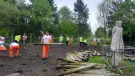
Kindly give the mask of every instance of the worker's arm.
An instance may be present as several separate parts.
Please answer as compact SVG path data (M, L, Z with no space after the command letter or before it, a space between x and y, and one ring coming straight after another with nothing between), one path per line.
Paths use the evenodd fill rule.
M45 40L41 39L41 43L43 43L43 41Z
M41 42L42 44L44 40L42 36Z
M51 43L51 35L49 38L49 43Z

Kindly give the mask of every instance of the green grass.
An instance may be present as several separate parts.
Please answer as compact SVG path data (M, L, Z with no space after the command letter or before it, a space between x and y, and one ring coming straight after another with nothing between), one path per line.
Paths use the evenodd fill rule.
M135 62L125 61L123 65L126 66L130 66L135 65Z
M124 60L123 66L132 66L130 67L121 69L123 72L125 74L134 70L135 70L135 65L134 67L135 63L135 62L125 61ZM102 64L106 64L104 60L103 60L101 56L95 56L94 58L90 57L88 61L88 62L92 63L96 63L99 64L97 63ZM110 69L110 71L118 74L122 74L118 71L120 70L115 70L115 68L110 68L112 67L108 68L109 71ZM109 63L111 64L111 59L109 59ZM108 64L107 67L109 67Z
M90 57L88 61L88 62L93 63L105 64L105 63L101 56L94 56L94 58Z
M125 68L121 68L122 72L125 74L134 70L135 70L135 62L125 61L124 61L123 65L124 67L128 66L130 67ZM115 73L120 74L121 74L119 70L115 70L114 68L111 68L107 69Z

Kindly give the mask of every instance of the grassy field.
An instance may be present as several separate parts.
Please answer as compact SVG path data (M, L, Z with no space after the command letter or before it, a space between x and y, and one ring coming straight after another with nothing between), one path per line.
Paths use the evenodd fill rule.
M105 63L101 56L95 56L94 58L90 57L88 62L93 63L105 64Z

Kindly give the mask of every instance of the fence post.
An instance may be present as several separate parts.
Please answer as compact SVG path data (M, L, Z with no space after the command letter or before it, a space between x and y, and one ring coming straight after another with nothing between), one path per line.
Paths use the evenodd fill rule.
M32 42L32 34L30 32L30 45Z
M12 32L11 37L11 42L13 42L14 36Z

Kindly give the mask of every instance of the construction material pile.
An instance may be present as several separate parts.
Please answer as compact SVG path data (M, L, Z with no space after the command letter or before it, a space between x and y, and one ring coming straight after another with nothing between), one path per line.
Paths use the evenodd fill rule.
M102 54L95 51L93 52L89 51L85 51L83 52L72 52L72 53L70 52L66 54L66 58L58 58L59 62L58 60L59 63L56 67L56 69L61 71L61 73L55 75L58 76L119 76L119 75L112 73L109 71L108 71L105 69L106 65L104 64L91 63L87 62L89 57L93 57L98 55L98 56Z
M135 62L135 55L124 54L123 56L122 54L122 58L127 61Z
M70 52L66 54L66 59L69 60L79 62L85 61L86 63L88 61L89 57L100 56L101 56L101 52L93 51L83 51L79 52Z

